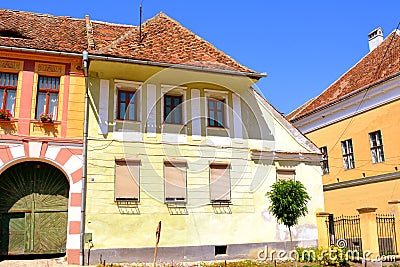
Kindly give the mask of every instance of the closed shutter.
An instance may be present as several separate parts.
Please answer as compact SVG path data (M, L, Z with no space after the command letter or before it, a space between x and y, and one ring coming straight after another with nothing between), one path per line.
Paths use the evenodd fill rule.
M186 162L178 161L176 162L164 162L165 186L165 202L186 202Z
M115 201L139 201L139 187L140 181L139 177L140 171L139 173L140 160L135 160L121 159L116 161L115 186Z
M210 194L211 202L227 202L231 200L230 176L229 165L227 164L210 164Z

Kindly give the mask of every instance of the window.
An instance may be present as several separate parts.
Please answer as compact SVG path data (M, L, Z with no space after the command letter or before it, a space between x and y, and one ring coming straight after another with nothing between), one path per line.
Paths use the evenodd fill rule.
M137 114L138 110L137 103L136 91L129 91L119 90L118 93L118 117L116 117L120 120L127 120L136 121L138 118Z
M228 164L210 164L210 196L211 202L230 202L231 198L230 174L229 168L231 166Z
M177 124L182 124L182 96L169 95L165 95L164 98L164 120L166 123Z
M225 121L225 100L221 100L212 98L208 98L208 126L215 127L224 127Z
M18 74L8 73L0 73L0 109L5 110L9 110L14 118L16 93L18 78Z
M169 162L164 162L165 194L165 203L172 202L186 202L186 162L182 161L175 161L171 162L167 161Z
M355 168L354 157L353 150L352 139L349 139L341 142L342 146L342 152L344 168L346 170Z
M329 174L329 170L328 157L328 151L326 146L322 147L321 146L320 150L322 154L321 167L324 175L325 174Z
M372 159L372 163L378 163L383 162L385 161L384 157L384 153L382 139L381 131L379 130L374 132L369 133L370 145L371 155Z
M41 113L52 114L53 121L57 119L58 98L60 83L60 77L39 76L38 81L37 99L36 110L36 119L40 119Z
M115 176L115 201L139 201L139 187L140 183L139 174L140 160L119 159L115 161L116 165Z
M295 180L295 170L291 169L277 169L276 174L277 172L277 181L282 180Z

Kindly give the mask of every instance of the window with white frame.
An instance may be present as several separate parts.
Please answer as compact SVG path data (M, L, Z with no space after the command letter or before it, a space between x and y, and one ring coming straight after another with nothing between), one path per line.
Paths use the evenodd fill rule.
M342 153L344 168L345 170L354 169L355 167L354 157L353 148L352 139L349 139L341 142L342 148Z
M57 118L58 105L58 101L60 86L60 77L46 76L39 76L38 79L37 89L36 112L35 118L39 120L42 114L46 114L50 116L54 120L58 119Z
M224 127L226 121L225 114L225 101L224 99L220 99L214 98L209 97L207 100L208 114L208 119L207 117L208 122L208 126L213 127Z
M382 138L381 131L380 130L373 132L369 133L370 145L370 149L371 153L372 163L378 163L383 162L385 161L384 154Z
M138 98L136 92L137 91L127 90L118 90L118 98L117 115L117 119L122 120L137 121L138 119Z
M164 97L164 122L172 124L183 124L183 95L179 95L165 94Z
M18 74L12 73L6 73L0 72L0 109L5 111L9 111L10 115L14 117L15 111L15 104L16 94L18 79Z
M329 174L329 168L328 155L328 151L326 146L322 147L321 146L320 150L322 154L321 167L324 175L327 174Z
M229 120L228 116L229 112L228 105L228 97L229 91L220 90L204 89L206 99L205 103L207 123L207 127L217 128L229 128Z

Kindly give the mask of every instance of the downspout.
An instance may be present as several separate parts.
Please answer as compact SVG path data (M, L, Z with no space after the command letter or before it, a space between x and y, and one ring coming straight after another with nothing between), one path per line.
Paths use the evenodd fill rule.
M89 103L89 98L88 94L89 94L88 86L89 88L88 69L89 59L87 50L82 53L83 61L83 66L85 81L85 99L84 118L83 141L83 155L82 178L82 190L81 209L81 213L80 236L80 265L84 267L84 256L85 234L85 209L86 205L87 171L87 153L88 131L88 125Z

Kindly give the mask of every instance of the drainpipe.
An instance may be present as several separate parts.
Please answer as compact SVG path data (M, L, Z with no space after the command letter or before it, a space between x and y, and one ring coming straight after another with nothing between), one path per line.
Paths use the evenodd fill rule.
M83 143L83 155L82 178L82 190L81 209L81 213L80 236L80 265L84 267L84 255L85 233L85 209L86 205L87 171L87 154L88 132L88 122L89 104L88 87L89 87L88 70L89 58L87 50L82 53L83 61L83 66L85 81L85 97L84 120Z

